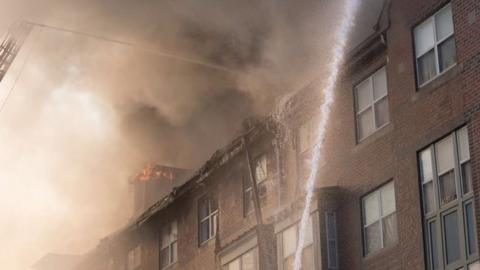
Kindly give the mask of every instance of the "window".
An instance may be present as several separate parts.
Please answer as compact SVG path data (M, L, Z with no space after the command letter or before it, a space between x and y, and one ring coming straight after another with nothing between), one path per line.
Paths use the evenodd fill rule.
M229 262L222 267L223 270L257 270L258 268L258 252L257 248L254 248L235 259Z
M414 37L416 64L417 70L418 85L421 86L434 79L456 63L456 49L454 37L454 29L451 4L448 4L439 11L429 18L427 19L414 29Z
M172 222L162 228L161 232L160 241L160 268L163 269L173 264L177 261L177 222Z
M309 168L311 168L313 155L313 149L316 143L317 137L317 117L313 117L308 120L299 127L298 132L297 138L298 152L298 160L299 174L301 179L307 179L310 171Z
M217 230L218 209L218 205L216 199L209 196L207 196L199 200L198 206L199 224L199 244L202 244L213 238L216 234Z
M295 253L297 246L299 230L299 224L297 224L292 226L281 232L279 238L280 242L278 247L279 251L280 265L279 270L294 270L294 259ZM305 235L304 247L302 255L302 270L312 270L316 269L315 265L313 230L312 219L310 216L307 226L306 230Z
M326 212L326 229L327 251L327 261L328 269L337 269L338 267L338 256L337 241L336 220L336 216L334 212Z
M375 131L389 123L389 112L386 69L384 66L372 75L354 87L356 120L357 126L357 138L359 141L370 135Z
M421 183L424 218L424 234L428 269L462 269L468 265L468 269L475 269L472 263L478 258L475 217L472 189L472 180L468 136L468 129L464 127L450 134L443 139L429 146L418 154L420 183Z
M267 157L265 153L255 160L254 165L254 175L256 182L259 199L261 204L265 203L266 201L267 190L266 181L268 178L267 161ZM253 186L252 188L250 177L243 175L244 199L244 211L245 215L253 211L254 207L253 196Z
M385 247L391 246L396 243L398 239L395 197L394 183L392 181L364 197L362 201L363 217L364 252L365 256Z
M129 270L133 270L141 266L141 246L139 245L133 249L128 252L127 265L127 269Z

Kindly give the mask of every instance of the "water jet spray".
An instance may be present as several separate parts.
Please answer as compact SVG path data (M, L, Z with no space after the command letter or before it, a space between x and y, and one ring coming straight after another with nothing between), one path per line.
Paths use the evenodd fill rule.
M301 260L305 238L305 233L310 213L311 205L314 193L315 184L319 168L318 166L322 153L327 124L330 117L331 109L334 99L334 92L341 66L343 62L346 49L346 44L348 40L349 34L354 24L354 20L361 0L346 0L342 19L335 38L335 45L333 46L332 53L333 58L330 64L330 73L327 78L326 86L323 90L323 102L320 108L320 118L318 123L316 144L314 147L312 165L306 185L306 189L305 206L303 210L300 223L297 247L295 252L294 267L295 270L300 270L302 266L302 260Z

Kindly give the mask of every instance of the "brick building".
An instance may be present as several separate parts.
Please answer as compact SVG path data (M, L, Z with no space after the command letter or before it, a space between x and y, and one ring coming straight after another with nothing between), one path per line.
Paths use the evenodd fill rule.
M303 254L304 269L480 269L479 256L480 158L480 2L476 0L386 0L373 16L369 5L359 15L369 17L368 31L356 29L336 92L336 99L325 140L324 157L320 162L320 172ZM303 185L315 139L314 133L322 82L319 78L313 81L288 101L280 122L274 117L246 122L243 133L218 152L185 182L122 229L106 238L86 256L76 269L114 269L118 270L183 269L207 270L218 269L291 269L305 193Z

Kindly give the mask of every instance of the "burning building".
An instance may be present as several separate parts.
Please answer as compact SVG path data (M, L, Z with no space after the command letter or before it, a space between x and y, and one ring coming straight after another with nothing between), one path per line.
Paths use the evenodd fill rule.
M331 121L324 141L317 142L312 134L322 98L318 93L323 85L320 79L311 82L288 101L281 116L248 121L240 135L214 154L202 167L120 230L108 236L77 265L76 270L123 270L180 269L211 270L292 269L305 193L305 170L310 166L312 146L325 142L313 203L306 229L302 261L304 270L315 269L480 269L478 217L480 192L479 132L480 122L480 18L480 4L475 0L432 1L393 0L383 2L372 17L373 5L363 5L360 18L371 22L367 31L358 23L342 71ZM150 166L138 177L137 182L164 175L161 165L158 170ZM139 208L146 206L146 186L140 186Z

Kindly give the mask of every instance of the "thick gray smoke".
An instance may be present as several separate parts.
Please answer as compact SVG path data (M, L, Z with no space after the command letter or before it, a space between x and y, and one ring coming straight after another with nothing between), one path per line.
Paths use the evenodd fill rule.
M0 96L9 91L18 75L18 81L4 111L0 115L0 232L6 252L0 252L0 264L4 269L24 270L47 251L81 253L92 247L97 240L128 220L131 202L127 180L146 162L150 162L195 169L216 149L227 143L239 129L244 117L268 114L282 95L298 89L320 74L326 63L332 26L337 23L335 16L336 1L303 0L299 1L149 0L2 0L0 11L0 31L4 32L10 23L20 18L135 44L130 46L43 27L35 27L10 72L0 86ZM205 65L159 55L151 51L169 53L209 64ZM221 70L208 65L222 66Z

